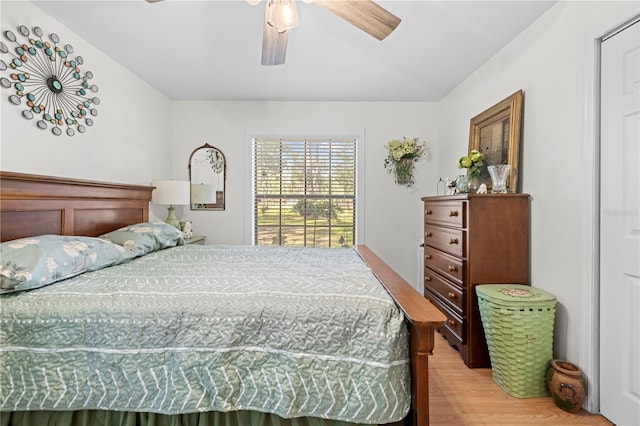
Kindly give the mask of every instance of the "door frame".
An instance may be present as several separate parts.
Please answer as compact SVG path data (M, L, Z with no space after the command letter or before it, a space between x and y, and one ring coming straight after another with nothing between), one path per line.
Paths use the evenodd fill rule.
M589 34L585 41L585 88L584 133L582 148L582 169L583 195L582 200L583 224L582 278L582 309L581 320L583 325L580 340L580 364L588 383L588 391L584 408L591 413L600 413L600 384L599 380L600 368L600 334L599 330L600 324L600 237L600 118L600 83L601 47L602 41L624 28L640 17L638 6L634 5L628 11L609 21L599 29Z

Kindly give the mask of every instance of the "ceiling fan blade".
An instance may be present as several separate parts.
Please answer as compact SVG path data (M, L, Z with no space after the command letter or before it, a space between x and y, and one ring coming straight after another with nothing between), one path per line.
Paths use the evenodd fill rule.
M263 65L279 65L284 64L285 60L288 38L288 31L281 32L267 22L265 16L265 20L263 34L262 57L261 64Z
M371 0L316 0L314 3L328 10L343 19L371 35L377 39L382 40L388 36L398 25L402 20Z

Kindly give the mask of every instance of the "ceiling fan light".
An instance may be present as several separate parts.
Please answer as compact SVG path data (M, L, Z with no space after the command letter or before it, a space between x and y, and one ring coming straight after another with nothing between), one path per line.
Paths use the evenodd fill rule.
M298 24L298 17L295 0L268 0L267 5L267 22L280 31L284 31L296 27Z

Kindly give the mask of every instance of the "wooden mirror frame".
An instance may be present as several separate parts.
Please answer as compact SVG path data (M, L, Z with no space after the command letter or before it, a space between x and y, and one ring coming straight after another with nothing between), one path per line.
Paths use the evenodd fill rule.
M519 158L521 135L523 96L524 91L520 90L474 117L470 121L469 151L476 150L483 153L485 157L485 162L481 170L481 183L485 183L488 189L492 188L492 182L487 169L488 164L509 164L511 168L506 184L508 192L518 192ZM496 156L496 150L490 150L489 146L483 146L482 133L496 130L502 143L500 148L497 152L500 156L500 162L486 160Z
M217 211L225 210L226 186L226 158L221 150L206 143L205 144L193 150L189 158L188 168L189 172L190 192L190 206L191 210L219 210ZM215 190L216 195L215 196L216 200L215 203L194 203L194 197L193 186L198 184L193 181L192 168L192 164L194 157L200 150L214 150L218 152L222 158L223 163L222 166L222 172L217 174L222 174L222 191ZM210 184L210 181L205 183Z

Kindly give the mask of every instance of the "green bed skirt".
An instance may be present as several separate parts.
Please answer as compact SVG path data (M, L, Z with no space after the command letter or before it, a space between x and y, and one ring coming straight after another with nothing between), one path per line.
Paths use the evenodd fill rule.
M193 413L178 415L92 410L67 412L63 411L46 411L0 412L0 426L356 426L361 424L338 421L332 421L316 418L304 418L284 419L276 415L252 411L214 412Z

